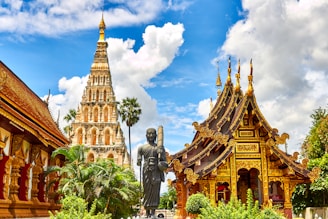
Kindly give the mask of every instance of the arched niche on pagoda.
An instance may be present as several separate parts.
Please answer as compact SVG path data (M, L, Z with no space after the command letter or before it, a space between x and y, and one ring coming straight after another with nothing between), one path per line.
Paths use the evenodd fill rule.
M95 158L95 156L93 152L89 152L87 156L87 162L94 162Z
M106 128L104 131L104 133L103 138L104 136L104 141L103 141L105 145L110 145L111 143L111 132L110 128Z
M99 112L99 107L97 106L96 105L93 109L93 122L98 122Z
M77 130L76 128L75 135L77 139L76 140L77 144L83 144L84 130L82 127L79 127Z
M97 139L98 141L97 137L99 134L99 130L95 127L93 127L90 131L90 137L91 135L90 141L90 145L96 145L97 143Z
M104 122L108 122L108 117L109 113L108 106L105 106L103 109L103 120Z
M88 120L89 116L89 109L87 106L83 108L83 120L84 122L88 122L89 118Z

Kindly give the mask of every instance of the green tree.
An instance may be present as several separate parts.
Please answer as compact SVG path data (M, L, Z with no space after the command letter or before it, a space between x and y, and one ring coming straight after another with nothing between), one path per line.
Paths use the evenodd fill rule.
M75 119L76 115L76 110L74 109L70 109L67 115L65 115L63 119L68 123L68 125L64 127L64 131L70 138L70 133L72 130L71 121L73 121Z
M88 207L91 208L91 203L96 202L96 213L101 212L105 214L110 213L114 219L117 218L125 217L133 213L133 208L131 207L138 203L139 191L139 184L130 168L124 168L115 164L112 159L99 159L94 162L86 162L84 154L86 153L85 147L81 145L77 145L69 148L59 148L53 152L52 157L59 155L65 156L66 160L65 165L61 167L55 166L49 167L48 173L55 171L59 173L60 178L58 191L65 197L68 196L75 196L83 198L88 203Z
M297 185L294 192L292 196L293 209L294 213L298 214L302 212L306 207L320 207L328 205L328 156L327 152L328 140L328 113L327 109L320 108L315 110L313 114L311 114L312 122L312 126L302 145L302 153L304 157L309 159L308 168L310 171L315 167L319 167L321 171L319 178L314 182L310 184L305 184Z
M132 161L131 146L131 127L136 124L139 120L140 116L142 112L140 105L137 100L137 98L130 98L126 97L128 98L123 99L121 103L119 103L119 114L122 120L122 122L125 122L128 127L129 144L130 164L131 165L132 165Z
M326 152L327 151L328 137L328 117L327 110L325 109L320 108L315 110L313 114L311 114L312 122L312 126L310 129L309 133L306 137L304 142L302 145L302 153L304 157L311 159L321 158Z
M160 199L159 207L157 208L164 209L172 209L174 206L177 200L177 196L176 191L174 187L169 186L168 189L168 191L163 193L160 198Z

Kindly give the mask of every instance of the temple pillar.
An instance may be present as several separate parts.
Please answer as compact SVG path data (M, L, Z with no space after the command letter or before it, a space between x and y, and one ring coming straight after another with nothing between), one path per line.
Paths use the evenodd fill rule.
M285 217L289 218L287 219L292 219L292 206L290 192L290 181L286 179L283 181L284 189L284 194L285 198L284 203L284 211Z
M215 196L216 198L215 194L216 196L216 181L212 179L211 179L209 183L209 198L212 205L214 206L216 205L216 201Z
M31 196L33 201L37 202L39 201L38 198L39 188L38 190L39 176L41 174L43 170L42 167L36 164L32 168L32 185Z
M231 166L230 171L231 169L231 196L237 198L237 175L236 164L235 153L231 156L230 160Z
M18 201L19 199L18 195L19 193L19 185L18 180L21 175L20 174L20 169L23 165L24 167L24 162L22 159L15 157L12 162L11 176L11 180L9 188L10 188L9 197L12 201Z
M262 170L260 173L260 174L262 177L262 179L259 179L262 181L263 195L263 204L264 204L268 203L269 199L269 189L268 172L268 163L266 155L266 144L263 142L260 143L261 151L261 158Z
M187 189L185 184L184 183L184 174L179 174L177 177L176 185L177 195L177 205L176 212L174 218L175 219L184 219L187 217L187 213L185 209L186 205L187 197Z
M11 165L12 161L12 157L8 156L3 156L3 157L0 162L0 200L8 200L9 189L10 175L11 175L10 170Z

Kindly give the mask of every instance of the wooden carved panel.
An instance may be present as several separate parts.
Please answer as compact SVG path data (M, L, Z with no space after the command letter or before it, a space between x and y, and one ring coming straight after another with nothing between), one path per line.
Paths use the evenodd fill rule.
M242 168L249 170L253 168L254 168L260 171L261 174L261 160L236 160L236 167L237 173L240 169L244 169Z
M239 133L239 137L254 137L255 136L254 131L255 130L240 130Z
M257 142L250 142L248 143L237 143L236 146L236 152L239 153L258 153L259 151L259 143Z

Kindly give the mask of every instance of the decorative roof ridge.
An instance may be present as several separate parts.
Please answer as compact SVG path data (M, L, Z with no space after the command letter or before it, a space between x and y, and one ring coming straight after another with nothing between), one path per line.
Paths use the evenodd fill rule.
M211 172L216 168L221 165L224 161L225 160L232 154L233 154L234 145L235 145L233 140L231 141L229 141L229 143L225 150L214 160L203 168L196 172L195 170L196 175L197 173L201 177L205 175L206 175Z
M209 114L209 116L203 123L209 122L212 118L214 114L215 116L220 110L226 106L225 101L226 103L229 96L229 92L232 93L233 93L233 91L232 86L224 86L224 88L223 90L217 98L216 102L212 108Z
M309 177L310 178L309 174L312 172L302 166L302 164L296 162L290 158L288 156L286 153L279 149L273 139L271 137L272 142L273 140L273 144L271 143L269 143L270 147L270 150L285 164L296 172L297 172L305 177ZM270 142L270 140L267 141Z
M198 136L199 137L195 137L191 144L186 143L184 148L180 151L172 155L172 160L182 156L187 153L191 151L195 146L195 144L197 144L201 141L202 141L203 138Z
M199 153L193 156L191 159L183 161L182 163L184 166L188 166L188 167L196 163L197 161L198 160L203 158L208 153L213 150L216 146L215 141L211 141L210 143L206 145L206 148L205 148Z
M224 123L229 119L230 119L231 114L237 106L237 101L239 97L240 93L235 94L235 92L234 91L232 97L227 105L226 109L224 113L215 126L220 130Z
M242 118L242 116L247 109L247 107L245 106L250 100L244 96L237 106L236 105L236 110L231 122L229 129L232 133L237 128L240 123L240 121Z
M232 120L231 125L229 128L233 133L240 123L240 121L243 117L243 115L245 111L247 108L248 104L252 104L253 108L253 110L255 113L259 118L260 122L264 128L268 131L270 137L273 129L264 116L261 111L257 104L256 98L255 95L248 96L250 95L245 94L240 102L236 108L235 114Z

